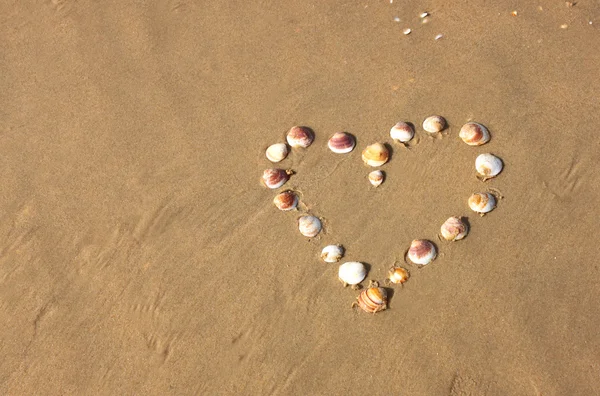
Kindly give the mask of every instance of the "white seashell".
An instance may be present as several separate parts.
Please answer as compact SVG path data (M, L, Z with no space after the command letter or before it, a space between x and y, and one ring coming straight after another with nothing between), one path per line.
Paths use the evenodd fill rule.
M429 14L429 13L425 11L426 12L423 12L418 16L422 19L430 15Z
M347 262L339 266L338 275L339 279L344 283L344 286L351 285L356 285L363 281L367 274L366 268L363 263L357 262Z
M403 30L403 34L405 35L409 35L412 31L410 28L406 28Z
M410 142L414 136L414 128L409 124L405 122L397 122L390 130L390 134L391 138L402 143Z
M502 171L503 167L503 163L501 159L489 153L485 153L479 155L476 159L475 167L478 173L484 181L488 179L492 178L496 176Z
M356 142L354 138L351 134L344 132L337 132L330 138L328 142L328 146L332 152L341 154L350 152L354 149Z
M276 196L273 201L276 207L283 211L287 211L292 210L296 208L299 200L297 195L292 191L284 191Z
M455 241L463 239L467 235L468 231L468 227L466 223L460 217L454 216L447 219L445 223L442 225L440 230L443 238L449 241Z
M362 158L365 163L370 166L375 167L381 166L387 162L389 158L389 151L385 145L381 143L375 143L368 146L362 153Z
M267 169L263 172L262 181L265 186L271 189L276 189L284 185L289 179L290 175L294 172L290 170L286 170L275 168L271 169Z
M385 177L383 172L379 170L375 170L375 171L370 172L368 176L369 181L374 187L378 187L379 185L383 183Z
M446 128L446 120L442 116L434 115L426 118L423 122L423 129L430 133L436 133L440 132Z
M427 240L413 240L409 249L407 255L411 262L421 265L425 265L429 263L434 260L437 254L436 249L432 242Z
M340 245L329 245L324 247L321 254L321 257L325 262L332 263L339 261L344 255L344 248Z
M321 221L317 217L310 215L304 215L298 219L298 227L301 234L307 237L314 237L319 234L322 228Z
M471 209L476 212L482 214L482 215L491 211L495 208L496 203L496 199L492 194L488 193L473 193L468 200L468 204Z
M289 145L294 148L306 148L310 146L314 140L314 133L310 128L302 126L293 126L287 134L286 139Z
M388 278L387 279L391 282L395 284L402 284L408 280L410 276L409 272L404 268L400 267L393 267L389 270L388 274Z
M436 39L436 41L441 39L442 37L443 39L443 35L441 34L437 34L434 39L435 41Z
M288 146L284 143L277 143L268 147L266 151L266 156L269 161L276 163L281 161L287 157L288 153Z
M486 143L490 140L490 134L487 128L481 124L474 122L469 122L463 125L459 133L459 137L467 144L473 146L477 146L482 145Z

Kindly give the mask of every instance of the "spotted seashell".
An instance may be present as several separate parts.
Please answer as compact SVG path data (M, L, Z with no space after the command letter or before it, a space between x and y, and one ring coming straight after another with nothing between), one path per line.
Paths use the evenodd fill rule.
M387 162L389 158L389 151L385 145L381 143L375 143L368 146L362 153L362 158L365 163L370 166L375 167L381 166Z
M501 159L492 154L488 153L484 153L479 155L476 159L475 166L478 174L484 181L488 179L492 178L496 176L502 171L503 167L503 163Z
M297 207L299 200L297 194L292 191L285 191L280 193L274 198L273 202L277 208L283 211L287 211L295 209Z
M314 133L310 128L302 126L293 126L287 134L286 139L289 145L294 148L306 148L310 146L314 140Z
M314 237L319 234L322 228L321 221L317 217L310 215L304 215L298 219L298 227L301 234L307 237Z
M427 132L432 133L436 133L440 132L446 128L446 121L443 116L434 115L426 118L423 122L423 129Z
M403 143L409 142L414 136L414 128L409 124L405 122L398 122L391 128L390 133L391 138L396 141Z
M383 183L385 177L384 172L383 172L379 170L375 170L375 171L370 172L368 176L369 182L375 187L377 187Z
M408 271L404 268L400 267L392 267L389 271L388 273L388 277L389 281L395 284L401 284L405 282L409 279L410 275Z
M455 241L463 239L467 235L468 231L468 227L465 221L463 221L460 217L454 216L447 219L445 223L442 225L440 230L443 238L449 241Z
M367 274L367 270L363 263L357 262L347 262L339 266L338 275L340 280L345 286L350 285L357 285L364 280Z
M282 186L289 180L289 176L293 173L293 171L276 168L272 168L270 169L266 169L263 173L262 181L265 186L271 189L276 189Z
M360 293L360 294L357 298L357 303L359 307L363 310L368 313L374 313L382 311L387 308L387 293L385 289L377 286L373 286L368 288Z
M496 204L496 200L494 196L490 193L474 193L469 197L468 202L469 207L474 211L483 215L483 214L487 213L491 211L495 208Z
M351 134L344 132L337 132L330 138L328 142L328 146L332 152L342 154L351 152L354 148L356 144L355 138Z
M338 262L344 255L344 248L340 245L328 245L322 249L321 257L324 261L330 263Z
M459 133L459 137L467 144L473 146L477 146L482 145L486 143L490 140L490 134L487 128L479 123L473 122L469 122L463 125Z
M430 262L434 260L437 254L436 248L432 242L428 240L413 240L409 249L407 255L410 261L416 264L423 265L429 264Z

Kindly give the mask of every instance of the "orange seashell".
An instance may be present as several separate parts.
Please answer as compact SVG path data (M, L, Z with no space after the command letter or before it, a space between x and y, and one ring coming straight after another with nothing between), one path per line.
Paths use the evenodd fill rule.
M273 201L277 208L283 211L288 211L296 208L298 204L298 196L292 191L287 190L281 193L276 196Z
M473 146L477 146L482 145L486 143L490 140L490 134L487 128L479 123L473 122L469 122L463 125L459 133L459 137L467 144Z
M366 312L370 313L374 313L385 310L387 307L387 293L385 289L381 287L370 287L365 290L361 292L357 299L358 306Z
M389 281L395 284L401 284L405 282L409 279L410 275L408 271L404 268L400 267L393 267L389 270L388 277Z
M389 158L389 150L384 144L380 143L375 143L368 146L363 150L362 154L362 158L365 163L366 164L373 167L377 167L381 166L387 162Z

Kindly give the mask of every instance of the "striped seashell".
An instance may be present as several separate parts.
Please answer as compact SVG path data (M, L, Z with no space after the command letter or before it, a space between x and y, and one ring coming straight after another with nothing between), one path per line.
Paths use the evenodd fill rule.
M485 181L498 175L502 171L503 167L503 163L501 159L494 155L489 153L485 153L479 155L476 159L475 166L481 180Z
M267 169L263 172L262 181L265 186L271 189L276 189L284 185L289 179L290 175L294 172L290 170L285 170L277 168L270 168L272 169Z
M357 298L357 305L364 311L368 313L376 313L385 310L387 307L387 293L385 289L378 286L377 282L372 282L369 287L365 290L361 292Z
M424 265L428 264L435 259L437 254L435 246L431 241L422 239L424 240L413 240L407 254L407 256L410 260L412 262L419 265Z
M369 182L375 187L377 187L383 183L385 177L384 172L383 172L379 170L375 170L375 171L370 172L368 176Z
M351 134L344 132L336 132L328 141L328 146L331 151L335 153L342 154L351 152L354 148L356 144L355 138Z
M482 145L486 143L490 140L490 134L487 128L481 124L474 122L469 122L463 125L459 133L459 137L467 144L471 146L478 146Z
M362 153L362 158L365 163L370 166L375 167L381 166L387 162L389 158L389 151L385 145L381 143L375 143L368 146Z
M427 132L432 133L436 133L440 132L446 128L446 121L443 116L434 115L426 118L423 122L423 129Z
M286 139L289 145L294 148L306 148L310 146L314 140L314 132L310 128L302 126L293 126L287 134Z
M292 191L288 190L278 194L273 201L277 208L283 211L287 211L295 209L297 207L299 200L297 194Z
M388 278L387 279L392 283L397 284L401 284L405 282L409 279L410 275L408 271L404 268L400 267L393 267L389 270L388 274Z
M463 239L467 235L468 231L468 227L466 223L460 217L454 216L447 219L445 223L440 227L441 234L444 239L450 241L457 241Z
M301 234L307 237L314 237L319 234L322 228L321 221L317 217L310 215L304 215L298 219L298 227Z
M406 143L413 139L415 133L413 127L409 124L405 122L397 122L390 130L390 135L392 139L401 143Z
M496 200L494 196L490 193L475 193L470 196L468 200L468 204L471 209L472 210L482 215L486 214L494 209L496 205Z

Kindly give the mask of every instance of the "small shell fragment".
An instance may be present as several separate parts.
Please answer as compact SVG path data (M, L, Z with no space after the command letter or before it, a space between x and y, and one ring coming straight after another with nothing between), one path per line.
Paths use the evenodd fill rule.
M367 274L367 270L363 263L357 262L347 262L339 266L338 272L338 276L341 282L344 283L344 286L351 285L357 285L364 280Z
M314 237L319 234L322 228L321 221L317 217L310 215L304 215L298 219L298 227L301 234L307 237Z
M329 148L332 152L342 154L351 152L354 148L356 143L355 139L351 134L344 132L337 132L329 139L328 144Z
M426 118L423 122L423 129L430 133L436 133L440 132L446 128L446 120L441 116L437 115L433 115Z
M390 130L390 135L393 140L403 143L406 143L413 139L414 135L414 128L409 124L405 122L397 122Z
M294 148L306 148L310 146L314 140L314 133L310 128L302 126L293 126L286 135L286 139L289 145Z
M357 305L364 311L368 313L376 313L385 310L387 307L387 293L385 289L381 287L378 287L377 283L373 283L368 289L362 291L357 298Z
M405 35L409 35L412 31L410 28L406 28L403 30L403 34Z
M468 122L462 126L458 136L467 144L471 146L478 146L482 145L486 143L490 140L490 134L487 128L481 124L474 122Z
M485 153L479 155L476 159L475 165L477 172L481 177L484 181L488 179L492 178L496 176L502 171L503 167L503 163L501 159L494 155L489 153Z
M375 170L375 171L370 172L368 176L369 182L375 187L377 187L383 183L385 177L384 172L383 172L379 170Z
M452 241L457 241L463 239L467 235L468 231L468 227L465 221L463 221L460 217L456 216L452 216L446 220L446 222L442 225L440 230L442 236L445 240Z
M511 12L511 15L515 17L518 15L518 12L515 10Z
M434 39L434 40L438 41L436 40L439 40L443 38L443 34L437 34Z
M427 240L413 240L409 249L407 255L411 262L416 263L414 264L424 265L428 264L435 259L437 254L436 249L434 245L431 241Z
M340 245L328 245L323 248L321 254L321 258L326 262L331 263L338 262L344 255L345 249Z
M289 176L294 173L290 170L286 170L277 168L272 168L264 170L262 178L263 184L267 187L271 189L276 189L282 186L289 180Z
M408 280L410 276L409 272L405 268L399 267L393 267L389 270L388 275L388 277L389 281L395 284L402 284Z
M468 200L468 204L471 209L476 212L482 214L482 215L491 211L495 208L496 200L494 196L490 193L475 193L470 196Z
M275 206L279 209L283 211L287 211L295 209L297 207L299 200L297 195L292 191L287 190L276 195L273 201Z
M266 149L266 156L269 161L276 163L281 161L287 157L288 153L288 146L284 143L277 143L270 146Z
M375 143L368 146L362 153L362 158L365 163L366 164L373 167L377 167L381 166L387 162L389 158L389 151L385 145L381 143Z
M422 19L430 15L429 14L429 13L425 11L426 12L423 12L418 16Z

